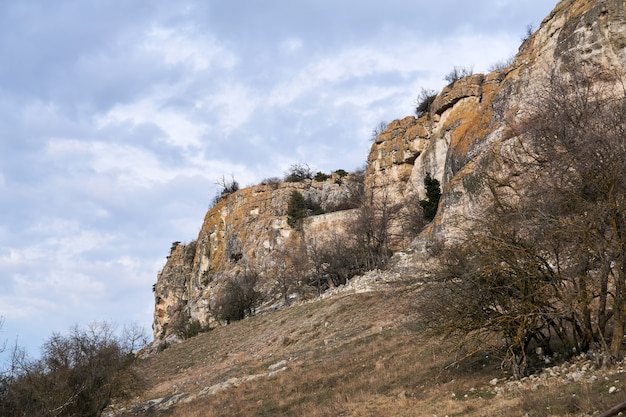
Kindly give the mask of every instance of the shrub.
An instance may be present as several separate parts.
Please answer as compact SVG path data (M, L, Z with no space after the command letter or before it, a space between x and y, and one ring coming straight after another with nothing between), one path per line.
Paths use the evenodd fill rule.
M444 80L450 85L454 83L462 78L473 75L473 69L466 67L455 66L451 71L444 76Z
M319 203L314 202L311 198L307 198L305 201L306 206L307 210L307 215L318 215L325 214L326 212Z
M437 92L435 90L422 88L421 91L416 100L416 105L415 112L417 117L421 117L423 115L429 112L433 103L437 96Z
M240 188L239 183L231 176L231 180L227 180L223 175L216 183L220 188L220 193L222 198L239 190Z
M626 291L624 267L626 218L623 209L626 198L626 148L623 141L626 128L626 101L622 87L623 72L599 74L583 67L564 74L556 67L543 85L527 97L525 107L530 109L523 119L511 121L511 136L486 157L481 179L481 204L466 218L460 234L447 244L431 273L433 284L421 289L420 314L424 321L447 337L456 334L463 346L474 351L491 349L494 345L503 349L503 363L516 377L523 377L529 369L530 360L542 361L535 349L540 346L545 353L555 352L566 358L574 352L585 352L591 349L600 363L610 363L623 357L626 315L615 313L626 311ZM597 82L603 77L616 83Z
M501 71L505 69L510 66L513 62L514 58L514 55L511 55L509 58L500 60L496 62L495 62L488 67L488 71L491 72Z
M199 320L193 318L187 313L183 312L179 312L168 325L172 332L182 339L185 340L196 336L200 333L208 329L203 328L199 321Z
M217 193L212 202L211 208L224 199L229 195L234 193L240 189L239 183L235 180L232 175L229 181L223 176L215 182L219 188Z
M258 279L258 273L247 271L241 275L227 280L222 287L214 307L216 318L227 323L244 319L255 314L255 310L261 299L261 293L255 290Z
M523 43L527 41L533 34L535 30L534 24L530 23L528 24L527 24L525 33L521 38L521 42Z
M174 251L181 243L180 241L176 241L172 243L170 250L170 254L172 254Z
M132 370L134 355L130 343L114 335L114 327L106 323L100 323L84 328L73 327L68 335L53 334L43 345L41 358L37 360L29 359L23 349L16 346L13 351L9 370L0 378L0 416L98 416L110 403L113 398L129 396L131 392L137 388L138 380Z
M383 121L380 121L372 131L372 133L370 139L373 143L379 135L387 128L387 123Z
M348 172L342 169L339 169L333 172L336 174L338 178L336 179L335 183L339 185L342 185L343 181L344 180L342 179L348 175Z
M309 279L309 284L320 292L329 288L330 284L337 286L345 284L351 278L365 271L363 256L364 252L360 246L359 241L344 233L339 233L332 230L323 240L316 242L314 241L308 249L315 272Z
M275 256L273 265L267 276L274 282L274 287L273 292L281 297L285 305L289 305L291 296L295 293L302 295L304 294L305 286L309 283L312 270L312 261L307 250L307 245L302 241L305 239L293 239L289 247L278 251Z
M302 163L293 164L287 172L285 179L286 182L301 182L307 179L312 179L313 175L311 170L308 164Z
M347 176L340 182L345 188L347 192L344 194L344 198L331 204L326 203L326 212L332 212L358 208L363 202L364 191L365 167L354 170L356 171Z
M430 173L426 173L424 180L424 185L426 189L426 199L419 202L423 210L424 214L424 218L429 222L433 220L436 214L441 194L440 184L438 180L431 177Z
M314 177L314 180L318 182L323 182L330 178L330 175L328 175L320 171L319 172L318 171Z
M297 191L292 191L289 200L287 210L287 221L289 226L295 229L300 229L302 221L307 215L307 204L305 199L301 193Z
M261 185L271 186L273 189L277 189L281 182L281 179L277 177L269 177L271 178L267 178L261 181Z

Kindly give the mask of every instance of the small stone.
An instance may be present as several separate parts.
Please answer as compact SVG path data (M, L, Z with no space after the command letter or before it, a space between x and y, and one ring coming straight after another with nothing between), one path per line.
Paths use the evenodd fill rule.
M575 380L576 381L580 379L584 376L584 372L580 371L575 371L570 374L571 379Z
M617 392L617 388L615 386L611 386L608 391L610 393L608 394L612 394L616 392Z

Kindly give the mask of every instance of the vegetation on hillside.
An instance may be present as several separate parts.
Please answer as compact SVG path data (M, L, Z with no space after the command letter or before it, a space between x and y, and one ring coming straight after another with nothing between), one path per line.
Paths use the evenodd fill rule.
M433 283L423 292L421 310L430 326L446 335L457 335L467 351L504 346L503 364L519 377L525 375L531 365L539 360L535 352L566 357L578 352L595 351L600 363L609 364L623 357L624 330L626 323L626 160L626 102L623 89L613 88L622 78L618 75L587 73L582 70L568 73L555 71L535 96L529 97L524 120L512 123L509 138L497 147L480 179L486 199L483 210L471 219L460 240L446 243L440 253L438 267L432 271Z
M501 371L496 355L476 354L462 363L455 363L454 341L431 338L423 330L418 320L421 313L413 307L421 286L412 279L383 282L374 274L367 284L374 291L356 294L346 291L341 296L315 300L237 322L184 342L138 363L137 373L150 384L139 396L135 408L124 402L117 407L127 409L117 417L150 415L175 417L242 416L416 416L448 415L472 417L486 416L517 417L527 414L535 417L597 415L626 399L626 373L595 368L590 360L575 360L562 367L557 366L522 382L512 381ZM570 375L584 375L575 380Z
M24 350L17 345L13 348L8 366L0 375L0 416L11 416L38 417L44 416L67 417L75 416L98 417L114 398L121 399L137 392L139 381L132 366L135 361L135 352L145 344L145 336L141 328L134 326L125 328L122 336L115 336L114 327L106 323L97 323L84 328L73 327L68 335L54 334L43 344L41 357L37 359L30 359Z

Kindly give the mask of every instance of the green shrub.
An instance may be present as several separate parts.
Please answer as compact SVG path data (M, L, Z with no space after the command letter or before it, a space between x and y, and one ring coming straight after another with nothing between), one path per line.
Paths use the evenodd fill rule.
M424 185L426 189L426 200L420 200L420 204L422 207L424 214L424 218L428 221L432 221L436 214L439 202L441 195L440 182L436 179L431 177L430 173L426 173L424 180Z
M318 171L314 177L314 180L318 182L323 182L330 178L330 175L328 175L320 171L319 172Z
M307 215L307 204L305 199L301 193L297 191L292 191L289 200L287 210L287 221L290 227L297 229L300 229L302 221Z
M306 206L307 210L307 215L318 215L325 214L326 212L321 206L321 205L313 201L309 198L308 197L305 201Z
M337 169L339 170L334 171L334 174L338 176L337 177L335 181L336 184L341 185L343 184L343 178L347 176L348 174L348 172L342 169Z

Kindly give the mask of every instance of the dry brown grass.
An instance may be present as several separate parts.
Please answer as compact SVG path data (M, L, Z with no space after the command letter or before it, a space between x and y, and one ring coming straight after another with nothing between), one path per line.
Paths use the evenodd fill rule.
M416 313L412 306L416 288L407 283L397 284L379 291L320 300L251 318L199 335L141 362L137 370L149 386L138 400L145 401L181 393L192 395L231 378L262 374L266 376L222 389L213 394L200 396L165 412L140 413L146 415L181 417L242 416L477 416L575 416L611 407L626 395L623 391L608 396L608 385L625 386L626 379L617 374L591 385L582 382L541 388L535 392L528 389L512 390L496 397L488 381L502 375L496 360L482 356L473 358L458 366L443 369L455 360L452 343L426 338L415 325ZM270 367L284 360L288 369L268 377Z

